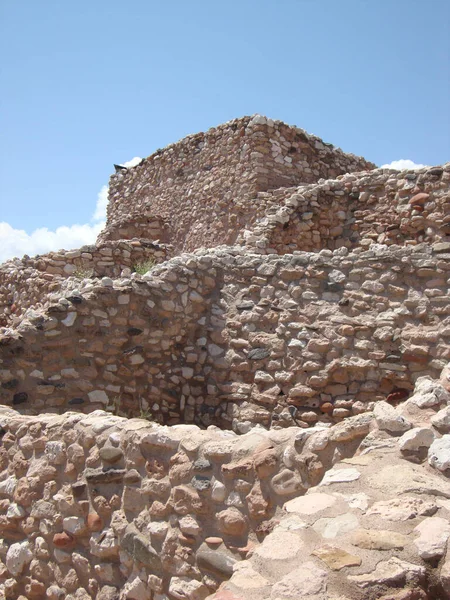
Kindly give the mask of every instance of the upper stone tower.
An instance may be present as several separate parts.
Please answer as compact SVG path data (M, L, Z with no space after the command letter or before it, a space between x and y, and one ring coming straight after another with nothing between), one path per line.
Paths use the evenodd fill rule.
M190 251L203 246L212 247L221 244L233 244L242 230L250 226L265 213L267 206L273 201L271 196L257 195L262 192L316 182L321 178L330 179L345 173L374 169L375 165L352 154L347 154L298 128L257 115L233 120L209 131L189 136L144 159L138 166L121 171L111 176L109 188L109 202L106 229L99 235L99 241L138 238L156 239L173 244L176 251Z

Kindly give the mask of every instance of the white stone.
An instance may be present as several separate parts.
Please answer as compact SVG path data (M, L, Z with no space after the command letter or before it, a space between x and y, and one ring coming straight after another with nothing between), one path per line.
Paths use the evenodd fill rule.
M393 557L388 560L379 562L373 571L359 575L348 576L348 579L355 582L359 587L364 588L371 586L388 585L397 586L405 581L405 577L413 581L419 578L423 578L425 573L425 568L412 563L402 561L395 557Z
M146 584L137 576L132 579L133 580L127 582L123 588L119 597L123 600L147 600L151 597L151 593Z
M321 518L313 525L313 529L317 532L321 534L324 539L333 539L355 529L360 525L358 519L353 513L346 513L333 518Z
M418 378L415 385L414 394L408 401L423 409L427 408L434 407L440 404L450 404L450 393L438 382L426 376Z
M434 441L431 445L429 449L428 456L428 461L431 466L441 471L445 471L450 468L450 434L446 434L441 438Z
M270 596L271 600L297 600L310 597L314 599L324 598L323 594L326 592L326 585L328 574L324 569L322 569L312 562L307 562L283 577L281 580L274 584Z
M86 529L86 524L84 518L80 517L72 516L63 519L63 529L68 532L74 535L80 535L84 533Z
M355 468L333 468L325 474L324 479L320 482L319 486L329 485L334 483L349 482L357 480L361 475L359 471Z
M41 379L44 378L44 375L42 371L37 370L33 370L30 374L30 377Z
M56 465L62 464L65 462L66 458L65 446L64 442L52 441L47 441L45 448L45 453L48 459L49 464Z
M88 395L90 402L95 403L101 403L107 405L109 401L109 399L105 391L103 390L94 390L90 392L89 391Z
M420 535L413 541L416 546L420 557L426 560L440 558L444 554L450 533L450 524L448 520L440 517L429 517L422 521L419 525L415 527L414 532Z
M106 529L102 531L93 533L90 539L90 550L93 555L101 558L110 557L114 557L118 555L119 548L117 539L113 530L111 529Z
M348 504L350 508L358 509L364 512L368 507L370 498L366 493L362 492L361 493L349 494L345 494L335 493L335 495L343 498Z
M194 375L194 369L190 367L182 367L182 376L186 379L191 379Z
M383 401L379 401L375 404L374 411L374 416L379 427L382 431L386 431L393 434L402 433L410 429L411 425L403 416L399 415L391 405Z
M7 510L7 515L6 515L8 519L20 519L25 517L26 513L25 509L21 506L15 503L11 503Z
M160 538L164 538L166 536L169 526L166 522L153 521L148 524L146 528L149 534L156 537Z
M169 586L169 593L177 600L203 600L208 593L208 588L199 581L185 577L172 577Z
M75 321L77 318L77 313L74 311L70 311L72 312L69 312L66 318L62 320L61 319L61 323L67 327L71 327L75 322Z
M291 513L296 513L310 515L329 508L336 502L336 498L330 495L321 493L312 493L301 496L285 503L283 507L286 512Z
M329 274L329 278L330 282L335 283L339 283L345 280L346 279L346 275L341 271L334 269L332 270L331 270Z
M113 281L111 278L107 277L103 277L101 280L101 283L103 287L113 287Z
M138 354L132 354L130 358L130 362L132 365L136 365L143 364L145 361L144 357L142 355Z
M431 419L431 424L442 433L450 433L450 406L447 406L441 410L434 415Z
M13 476L11 476L6 479L5 480L0 482L0 496L2 496L11 497L13 494L15 490L17 483L17 479Z
M188 516L182 517L179 521L179 526L181 531L186 534L196 536L200 533L201 529L200 525L198 523L195 518L190 515L186 515Z
M217 480L213 482L212 489L212 500L215 502L222 502L225 500L226 494L226 489L224 484Z
M23 542L12 544L9 548L6 557L6 566L10 574L15 577L21 574L27 564L31 562L33 555L30 548L30 544L27 540Z
M417 427L408 431L400 437L398 442L400 450L403 452L417 452L423 447L429 448L433 441L435 436L431 429L423 427Z

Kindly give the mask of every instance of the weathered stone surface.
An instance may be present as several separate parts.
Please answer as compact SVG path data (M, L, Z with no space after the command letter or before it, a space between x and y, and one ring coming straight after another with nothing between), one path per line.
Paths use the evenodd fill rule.
M419 536L413 541L418 550L419 555L425 560L430 560L440 558L445 552L447 541L450 536L450 523L445 519L435 516L424 519L420 524L415 527L414 532Z
M233 568L236 563L236 560L224 553L214 550L200 550L197 554L197 564L200 569L205 570L225 579L229 578L233 572Z
M355 546L366 549L375 550L381 550L402 549L411 542L408 537L395 531L387 530L379 530L359 529L352 532L350 537L351 543Z
M411 428L411 424L402 416L397 413L394 408L385 402L377 402L374 409L374 415L378 425L381 430L394 434L402 433Z
M435 436L431 429L422 427L416 427L403 434L399 440L399 447L402 452L418 452L422 448L429 448L433 441Z
M425 573L425 568L396 558L390 558L389 560L379 562L376 566L375 570L365 574L348 576L348 579L354 582L361 588L367 588L372 585L391 585L395 587L399 587L407 582L416 582L424 577Z
M440 471L444 472L450 469L450 435L448 434L441 438L434 441L431 445L429 449L428 456L428 461L431 466Z
M336 501L335 497L327 494L313 493L296 498L285 503L283 508L289 513L294 513L310 515L330 508Z
M410 497L402 495L400 498L395 498L390 500L375 502L367 511L366 515L378 515L390 521L405 521L420 516L432 516L438 509L437 505L433 502L414 497Z
M325 545L313 551L312 554L319 558L331 569L337 571L345 567L359 566L363 560L359 557L351 554L340 548L327 545Z
M355 468L333 468L325 474L323 479L320 484L322 486L327 486L335 483L350 482L357 480L360 476L360 472Z
M316 565L312 562L307 562L290 573L273 586L270 598L276 600L281 597L284 600L297 600L300 598L317 598L326 591L327 572Z
M5 563L9 573L13 576L19 576L31 561L33 557L29 541L19 543L13 543L9 548L6 554L6 559Z
M200 582L184 577L172 577L170 582L169 589L170 594L177 600L204 600L208 594L208 588Z
M359 526L359 520L353 513L347 513L331 518L322 518L316 521L313 527L314 530L321 534L324 539L332 539L340 537L342 535L355 529Z
M125 474L125 469L120 469L112 467L102 467L104 468L92 469L86 469L84 475L88 483L93 484L97 484L112 483L122 481Z

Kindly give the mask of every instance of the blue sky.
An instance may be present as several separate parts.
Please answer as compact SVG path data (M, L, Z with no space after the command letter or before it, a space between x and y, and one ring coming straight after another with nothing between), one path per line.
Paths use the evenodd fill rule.
M52 248L74 247L95 239L103 217L99 209L94 219L99 191L104 190L114 165L154 151L185 136L246 114L260 113L299 126L348 151L365 156L379 165L403 158L429 165L450 161L450 2L446 0L231 0L225 2L170 0L155 2L151 0L79 0L75 2L23 0L19 2L0 0L1 95L0 192L0 261L14 255L40 253Z

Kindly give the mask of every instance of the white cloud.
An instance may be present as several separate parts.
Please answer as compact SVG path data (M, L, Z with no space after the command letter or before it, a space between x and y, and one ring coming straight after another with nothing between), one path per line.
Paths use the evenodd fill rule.
M128 168L133 167L137 165L141 162L142 158L138 157L135 157L129 161L126 162L121 165Z
M97 200L96 207L92 220L95 222L100 221L106 221L106 215L108 200L108 193L109 189L108 186L104 185L98 194Z
M105 226L106 210L108 199L108 186L104 185L98 194L95 211L90 223L58 227L53 231L45 227L37 229L30 234L23 230L14 228L8 223L0 221L0 263L15 257L21 257L25 254L32 256L62 249L68 250L95 243L97 236Z
M418 164L408 159L399 159L401 160L392 161L391 163L382 165L381 169L382 168L389 168L399 170L403 170L420 169L425 167L428 165Z
M104 227L104 222L96 223L92 225L88 224L67 226L61 226L52 231L46 228L39 228L29 234L23 230L15 229L6 222L0 222L0 239L1 243L0 254L0 262L7 260L14 257L21 257L25 254L32 256L36 254L42 254L51 251L63 249L67 250L94 243L97 236Z
M45 227L37 229L30 234L23 230L16 229L6 222L0 222L0 263L15 257L21 257L25 254L32 256L62 249L68 250L95 243L98 235L105 225L108 200L108 186L104 185L98 194L95 211L90 223L79 225L61 226L52 231ZM142 159L138 156L122 164L129 169L140 163Z

